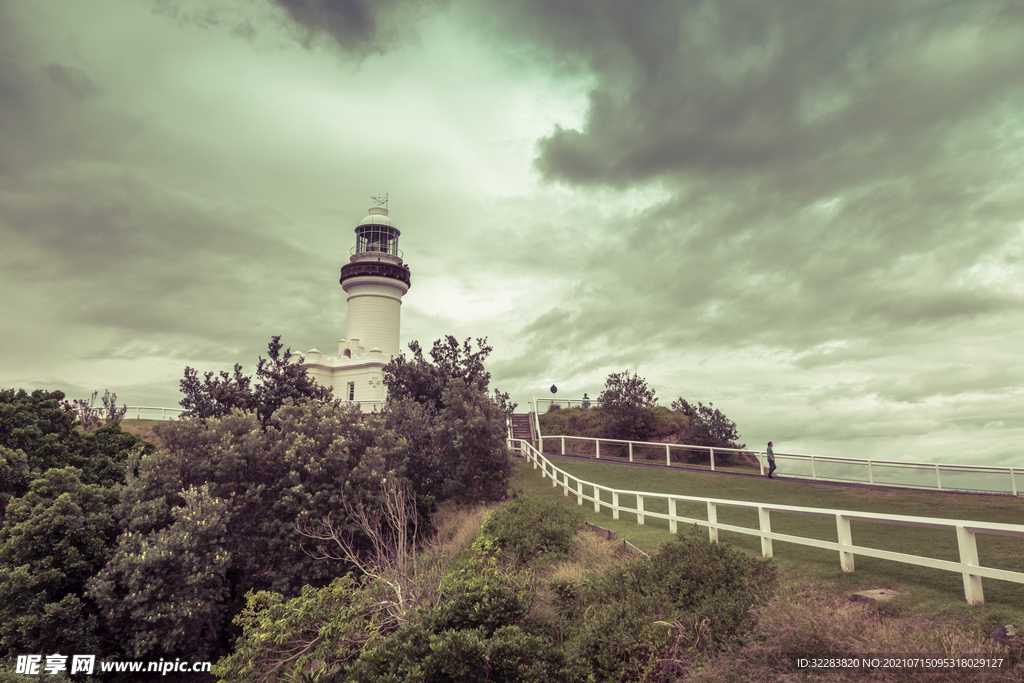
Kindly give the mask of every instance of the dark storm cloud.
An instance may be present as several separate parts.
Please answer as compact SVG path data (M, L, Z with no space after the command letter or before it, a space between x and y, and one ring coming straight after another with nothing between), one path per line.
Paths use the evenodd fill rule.
M345 52L362 56L375 53L383 53L411 34L415 18L432 10L439 5L445 4L447 0L429 0L413 2L406 0L270 0L274 5L281 7L300 30L299 40L308 48L319 35L326 35Z
M758 1L622 3L616 0L501 3L519 10L516 19L523 33L557 59L578 60L596 77L585 124L580 130L558 129L539 143L538 166L547 177L569 181L620 183L677 173L736 175L772 169L775 184L805 183L824 167L869 165L869 173L907 168L932 154L934 136L1005 95L1024 60L1024 41L1018 40L1024 14L1017 2L897 2L819 3Z
M759 346L790 354L823 367L836 361L817 347L842 341L867 360L910 353L937 338L993 334L1017 318L1024 305L1018 289L983 274L1020 267L1019 240L1024 198L1006 189L1019 182L1019 144L1007 131L1020 130L1023 107L1024 11L1012 2L823 3L701 2L625 3L609 2L510 2L511 22L552 64L569 63L587 70L594 79L586 117L579 129L558 128L538 142L536 166L547 179L579 186L603 185L627 190L656 182L670 196L589 227L595 236L582 272L601 276L583 278L558 312L539 316L526 330L535 348L588 349L642 347L649 357L668 359L681 350ZM917 381L881 392L898 400L916 400L957 390ZM950 379L967 391L995 379L986 369L976 375L953 374Z

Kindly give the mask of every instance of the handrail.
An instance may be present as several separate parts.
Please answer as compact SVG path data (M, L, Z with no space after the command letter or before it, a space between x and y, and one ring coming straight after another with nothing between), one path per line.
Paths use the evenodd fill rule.
M718 542L718 531L723 530L760 537L763 557L773 557L773 540L838 551L843 572L854 572L856 554L960 573L963 579L967 603L980 604L984 602L982 578L991 578L1024 584L1024 573L982 566L977 551L976 534L983 533L1024 538L1024 525L1019 525L817 508L615 489L583 480L557 467L527 441L512 439L509 445L518 440L520 450L536 469L540 466L542 478L551 476L553 487L561 486L566 497L573 491L579 506L586 500L593 502L595 512L600 512L602 506L610 508L614 519L619 519L620 512L636 513L638 525L643 525L646 517L667 519L671 533L678 533L678 522L707 527L710 542ZM960 561L955 562L853 545L851 524L853 520L950 530L956 530ZM772 532L770 514L774 511L836 518L837 541L833 542ZM717 522L719 507L725 507L758 510L759 527L755 529ZM676 506L679 501L704 503L707 507L707 519L686 518L676 514ZM668 514L644 510L644 499L667 500ZM619 504L620 495L636 496L637 508L629 508ZM612 496L611 504L601 500L602 490ZM591 487L594 495L586 496L583 486ZM575 489L571 489L570 480L576 481Z
M186 411L182 408L153 407L149 406L127 406L127 410L123 419L152 419L164 421L176 419ZM343 404L357 404L361 407L365 404L375 412L384 405L385 401L374 399L375 400L342 401ZM159 417L142 417L142 411L161 411ZM132 416L133 410L136 415Z
M602 405L600 400L591 398L583 399L568 399L543 398L534 400L538 403L547 403L551 406L557 405L560 407L565 403L569 409L575 404L579 407L589 408L590 407L599 407Z
M1017 479L1018 474L1024 474L1024 468L1014 467L968 465L940 463L924 463L853 458L842 456L810 455L786 453L774 453L775 460L807 463L811 474L789 471L785 473L786 477L819 481L840 481L864 483L876 486L947 491L969 491L995 493L1008 493L1015 496L1022 495ZM565 440L591 441L595 443L595 458L600 459L600 444L605 443L628 445L628 462L634 462L633 447L656 448L665 449L666 464L671 466L671 449L709 451L710 470L716 471L715 452L728 452L751 455L757 458L761 475L765 472L766 453L762 451L683 444L673 444L563 435L544 436L541 431L539 415L536 411L537 402L549 399L534 399L539 450L544 453L544 439L559 439L561 443L560 453L565 455ZM950 474L963 472L981 475L995 475L1008 478L1008 485L1004 490L950 485L948 479L944 486L942 479L942 471ZM925 471L930 478L934 473L934 484L895 483L876 480L877 468L898 468ZM834 464L866 468L867 478L832 476L822 476L818 471L818 466L823 464Z
M145 406L128 406L124 419L141 419L142 411L161 411L160 417L148 417L145 419L155 419L163 421L175 419L180 416L181 413L185 412L184 409L178 408L155 407ZM132 411L135 411L135 417L131 418L130 415Z

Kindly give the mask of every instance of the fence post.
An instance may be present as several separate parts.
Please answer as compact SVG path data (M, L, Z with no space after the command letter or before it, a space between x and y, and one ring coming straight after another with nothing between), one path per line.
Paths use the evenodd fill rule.
M966 599L969 604L984 604L984 596L982 582L982 578L967 571L968 567L976 567L980 566L976 542L976 534L962 526L957 526L956 530L961 564L964 570L962 574Z
M638 525L644 525L644 512L643 497L637 493L636 500L637 498L637 521Z
M613 519L618 520L620 508L619 507L619 496L618 492L613 490L612 495L612 501Z
M1014 468L1009 468L1010 475L1011 481L1011 486L1013 495L1018 495L1017 485L1016 484Z
M581 480L577 479L577 491L578 505L582 506L583 502L583 485Z
M853 545L852 540L851 524L849 518L837 513L836 518L838 541L840 548L840 559L841 567L844 572L853 572L855 568L854 553L842 550L843 547L849 547Z
M719 540L717 524L717 508L716 504L709 501L707 504L707 513L709 524L709 541L713 543L718 543Z
M552 487L554 488L558 486L558 475L557 471L553 471L552 474Z
M939 464L935 464L935 468L937 480L937 486L938 490L942 491L941 479L939 467Z
M873 473L872 466L872 462L869 458L868 463L869 483L873 485L874 483Z
M668 508L670 533L674 534L678 534L676 514L677 516L676 500L670 497L668 499Z
M629 462L633 463L633 443L631 440L629 443L628 441ZM1012 469L1011 471L1011 478L1012 476Z
M671 465L670 454L670 447L667 443L665 446L666 454L666 465L669 466Z
M816 480L816 468L815 459L814 455L811 455L810 458L812 470L812 479Z
M760 473L763 476L765 472L764 463L764 459L765 453L759 453L757 458L759 463Z
M594 493L594 512L600 512L600 495L598 485L593 485Z
M710 460L711 470L715 472L714 450L713 448L710 448Z
M600 459L600 441L599 439L595 439L595 443L596 459Z
M759 520L760 524L762 553L765 558L769 558L773 557L772 539L763 534L771 532L770 514L769 510L763 507L758 507Z

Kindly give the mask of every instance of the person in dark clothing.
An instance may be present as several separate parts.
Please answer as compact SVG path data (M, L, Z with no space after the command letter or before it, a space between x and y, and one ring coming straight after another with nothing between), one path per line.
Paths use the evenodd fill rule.
M769 470L767 476L772 479L772 473L777 469L776 464L775 458L773 450L773 442L768 442L767 451L767 456L769 464Z

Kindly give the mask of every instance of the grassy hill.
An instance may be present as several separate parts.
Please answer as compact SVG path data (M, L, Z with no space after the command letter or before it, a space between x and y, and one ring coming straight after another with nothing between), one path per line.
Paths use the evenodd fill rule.
M559 460L558 466L582 479L615 488L750 501L774 502L800 506L1024 524L1024 501L1014 497L898 490L886 491L725 476L701 473L624 467L613 464ZM960 574L865 557L856 557L856 572L842 573L836 552L774 541L774 561L793 583L812 581L828 593L838 595L864 589L886 587L903 593L884 608L898 614L942 613L995 626L1013 622L1024 631L1024 584L984 579L986 605L970 607L965 602ZM617 521L606 507L598 514L586 500L580 509L574 497L567 497L523 460L518 459L515 485L526 491L562 501L564 505L582 510L589 522L612 530L644 550L652 551L678 537L668 532L668 521L648 517L644 526L637 526L635 515L623 513ZM958 560L956 538L954 532L855 521L852 531L855 544L941 559ZM1024 573L1024 539L979 534L979 553L985 565ZM773 531L836 540L835 521L827 518L772 513ZM758 538L724 531L720 533L721 542L752 556L761 556ZM757 528L756 511L719 510L719 521ZM694 518L707 518L700 505L687 509L680 503L679 513ZM646 500L646 509L665 513L665 505ZM622 495L621 505L635 505L633 501Z

